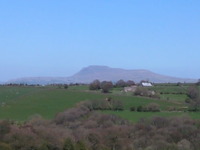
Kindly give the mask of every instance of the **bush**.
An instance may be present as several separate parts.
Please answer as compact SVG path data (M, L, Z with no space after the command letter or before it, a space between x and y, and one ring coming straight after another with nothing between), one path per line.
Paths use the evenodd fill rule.
M136 109L133 105L131 108L130 106L130 111L136 111Z
M103 81L103 83L102 81L100 86L101 88L103 93L108 93L110 90L111 88L112 90L113 86L112 82L108 81Z
M146 107L146 111L153 112L159 112L160 110L160 105L159 105L156 103L149 103Z
M126 82L124 80L120 80L116 82L116 87L123 87L127 86Z
M200 93L199 92L198 86L190 86L188 89L187 94L189 98L194 99L199 98Z
M142 112L159 112L160 110L160 106L156 103L149 103L148 105L144 107L145 106L139 106L135 109L135 108L133 105L130 109L130 111L134 111L137 110L135 111Z
M195 105L191 105L188 107L188 111L195 112L200 111L200 107Z
M10 145L5 143L0 142L0 150L12 150Z
M177 108L173 106L169 106L168 108L167 106L167 111L177 111Z
M143 111L143 107L142 106L138 106L137 109L138 112L142 112Z
M191 101L191 99L187 98L186 97L185 103L190 103Z
M148 89L146 88L141 87L137 87L134 93L136 96L148 96Z
M88 109L93 110L111 110L122 111L124 108L123 102L119 100L114 100L110 98L107 98L103 100L93 100L84 102L83 105L87 107Z
M90 82L89 89L92 90L99 90L100 88L100 81L98 80L94 80L91 84Z
M73 144L72 140L68 138L69 139L66 139L64 143L63 150L75 150L74 144Z
M76 146L76 150L88 150L86 146L83 142L79 141L77 142L75 148Z
M66 84L64 84L64 88L67 89L68 89L68 85Z
M131 80L129 80L126 82L127 86L131 86L135 85L135 82Z
M120 111L124 110L124 107L122 101L116 100L112 100L111 102L112 108L112 110Z
M156 94L156 92L151 90L147 90L149 89L145 87L137 87L134 93L134 95L139 96L144 96L149 97L160 98L160 95L158 94Z
M189 104L189 108L188 111L200 111L200 94L198 86L194 85L192 87L191 85L188 89L187 94L190 99L186 99L186 100L185 102Z
M10 125L9 121L5 120L1 121L0 122L0 141L4 136L4 135L8 133L10 130Z

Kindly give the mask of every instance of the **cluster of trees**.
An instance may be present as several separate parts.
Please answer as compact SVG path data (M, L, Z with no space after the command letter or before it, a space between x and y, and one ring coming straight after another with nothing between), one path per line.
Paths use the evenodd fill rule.
M104 81L100 82L99 80L94 80L91 84L90 82L89 89L92 90L97 90L102 89L103 94L104 93L108 93L110 89L114 88L113 87L113 83L110 81Z
M104 81L100 82L99 80L94 80L93 82L89 84L89 89L92 90L97 90L101 89L103 93L107 93L114 87L124 87L128 86L135 85L135 82L131 80L126 81L122 80L117 81L114 85L111 81Z
M135 85L135 82L131 80L125 81L121 79L122 80L117 81L115 85L115 87L125 87Z
M31 87L38 86L42 86L38 84L34 84L20 83L9 83L7 84L0 84L0 86L11 86L22 87L33 86Z
M187 92L188 99L186 99L186 103L190 104L189 105L189 111L200 111L200 90L198 85L197 84L195 85L189 86Z
M50 85L45 85L47 86L61 88L59 89L65 88L63 89L68 89L69 85L67 84L48 84Z
M0 121L0 149L3 150L141 150L199 150L200 144L200 121L191 119L186 117L176 118L171 118L155 117L151 119L143 119L137 123L133 124L125 120L113 115L100 114L100 113L92 111L86 107L80 105L79 107L73 108L58 114L56 116L53 120L45 120L38 116L33 117L31 120L20 124L10 121Z

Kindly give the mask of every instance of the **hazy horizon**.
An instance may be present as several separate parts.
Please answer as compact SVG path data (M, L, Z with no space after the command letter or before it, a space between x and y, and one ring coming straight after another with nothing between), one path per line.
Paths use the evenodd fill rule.
M149 1L146 0L142 1L94 1L90 0L86 1L56 1L40 0L30 1L22 0L20 1L10 0L0 2L0 48L1 52L0 67L1 72L0 77L0 81L4 82L8 80L24 77L42 77L46 76L53 77L67 77L76 73L84 67L92 65L102 65L114 68L133 69L145 69L156 73L175 77L200 79L200 47L199 43L200 39L200 7L200 1L195 0L193 1L182 0L172 1L159 1L155 0Z
M196 80L199 78L190 78L184 77L186 78L182 77L174 76L164 74L160 74L156 72L150 71L152 70L142 69L128 69L116 67L112 67L103 65L91 65L84 67L79 70L78 71L73 73L72 75L66 76L27 76L15 78L12 78L5 81L0 81L4 83L5 82L14 80L26 78L31 78L29 79L34 78L41 78L39 77L44 78L42 77L47 78L55 78L53 77L58 78L64 78L62 77L66 78L70 77L76 74L81 72L81 71L90 67L94 68L92 69L96 68L98 71L99 69L97 68L101 67L107 67L111 69L122 69L132 71L130 70L135 70L139 71L140 70L144 70L149 71L155 73L159 75L163 75L165 76L178 78L189 79L196 79Z

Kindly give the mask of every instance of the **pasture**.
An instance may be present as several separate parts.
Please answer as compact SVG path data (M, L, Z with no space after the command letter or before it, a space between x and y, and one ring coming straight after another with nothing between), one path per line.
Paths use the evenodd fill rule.
M113 89L111 93L104 94L99 91L89 91L87 85L77 86L71 86L67 89L49 86L42 87L42 86L35 87L29 86L0 86L0 119L10 119L18 121L24 121L35 115L39 115L46 119L52 119L56 114L69 108L75 107L78 103L82 101L93 100L102 100L108 98L108 97L113 99L122 101L124 105L124 111L103 111L102 113L114 114L130 120L135 122L142 118L150 117L155 116L176 116L187 115L193 118L198 118L199 113L173 112L166 111L171 107L177 108L177 110L186 106L184 101L187 97L185 93L185 86L184 88L176 86L167 86L167 89L163 85L162 88L158 86L152 87L156 90L162 93L159 99L144 97L133 96L133 94L122 93L120 88L116 89ZM155 103L159 104L162 111L160 112L131 112L130 109L131 106L137 107L138 106L144 106L150 103Z

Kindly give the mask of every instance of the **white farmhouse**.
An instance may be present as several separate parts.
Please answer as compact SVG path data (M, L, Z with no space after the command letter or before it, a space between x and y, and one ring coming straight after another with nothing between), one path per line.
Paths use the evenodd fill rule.
M149 87L153 86L152 83L148 82L142 82L141 85L145 87Z

